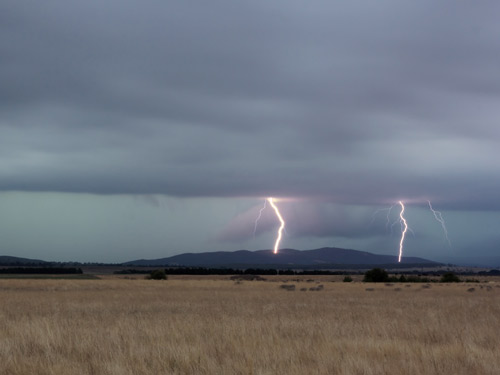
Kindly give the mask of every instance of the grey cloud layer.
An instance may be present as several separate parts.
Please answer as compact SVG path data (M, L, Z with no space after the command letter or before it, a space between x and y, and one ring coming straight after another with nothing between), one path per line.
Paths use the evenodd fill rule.
M453 2L351 2L344 4L292 1L235 3L231 1L199 2L171 2L93 1L77 3L64 1L34 2L4 1L0 7L0 82L0 190L95 192L99 193L159 193L182 196L287 196L318 197L336 202L378 203L400 199L435 199L448 208L500 207L498 166L499 150L500 49L497 16L500 6L493 2L466 5Z

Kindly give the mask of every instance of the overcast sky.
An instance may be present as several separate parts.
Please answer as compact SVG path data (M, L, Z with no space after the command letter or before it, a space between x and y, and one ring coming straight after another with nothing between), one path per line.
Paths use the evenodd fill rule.
M303 249L325 246L345 247L396 255L401 227L387 225L387 208L402 199L407 205L408 221L414 232L406 240L405 254L452 262L500 263L500 125L500 22L500 3L495 1L471 2L441 1L201 1L27 1L3 0L0 7L0 254L55 260L110 261L163 257L187 251L271 249L279 222L267 207L254 235L254 221L267 196L275 196L288 224L282 246ZM451 247L444 237L441 226L428 210L428 199L447 221ZM392 225L400 211L397 205L388 216Z

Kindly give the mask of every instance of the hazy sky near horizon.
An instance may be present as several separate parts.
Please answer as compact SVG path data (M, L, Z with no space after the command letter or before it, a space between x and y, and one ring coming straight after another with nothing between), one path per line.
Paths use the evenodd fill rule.
M499 4L494 1L463 3L451 1L314 1L193 1L19 1L5 0L0 5L0 250L1 254L55 260L116 261L167 256L186 251L257 249L271 248L278 222L267 208L254 236L254 220L266 196L276 196L288 224L282 246L305 249L331 245L396 255L400 227L386 226L386 208L400 200L407 202L407 213L413 232L407 239L406 254L450 261L500 262L498 224L500 220L500 125L500 43ZM427 208L428 199L447 221L452 247L444 240L440 226ZM397 206L390 214L391 225L397 218Z

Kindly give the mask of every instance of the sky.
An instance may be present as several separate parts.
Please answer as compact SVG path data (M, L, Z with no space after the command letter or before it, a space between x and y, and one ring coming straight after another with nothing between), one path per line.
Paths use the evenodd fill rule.
M500 24L498 20L500 5L497 1L469 2L443 1L248 1L184 1L72 0L27 1L4 0L0 4L0 254L50 260L119 262L141 258L158 258L188 252L272 249L279 223L268 206L255 229L255 220L267 197L274 196L287 224L281 247L304 249L333 246L397 255L401 229L398 222L399 206L387 209L402 200L412 232L406 237L404 254L453 263L500 265L500 167L500 71ZM446 221L450 242L428 208L429 199Z

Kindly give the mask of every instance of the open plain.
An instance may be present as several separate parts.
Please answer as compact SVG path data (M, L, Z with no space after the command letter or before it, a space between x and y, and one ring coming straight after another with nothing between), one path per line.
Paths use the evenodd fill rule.
M100 280L0 280L0 373L9 375L30 374L48 375L95 374L101 375L154 374L368 374L498 374L500 367L500 284L496 281L468 284L389 284L343 283L333 278L289 279L266 277L266 281L233 281L229 277L209 278L171 277L166 281L107 277ZM283 283L296 286L294 291L282 288Z

